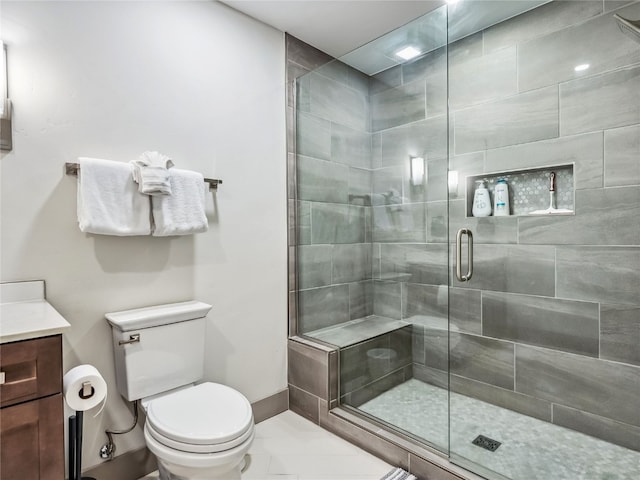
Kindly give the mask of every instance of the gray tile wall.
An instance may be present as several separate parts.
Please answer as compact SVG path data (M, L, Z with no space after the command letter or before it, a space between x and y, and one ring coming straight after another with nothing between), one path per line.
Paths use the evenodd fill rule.
M640 158L640 125L633 125L616 129L606 130L605 135L604 153L607 160L604 169L604 174L606 181L605 186L610 187L640 184L640 163L637 158Z
M521 92L546 86L560 84L584 75L591 76L617 69L623 66L640 62L640 50L630 42L620 41L618 28L609 15L598 15L591 20L518 44L519 89ZM588 63L590 66L587 72L575 72L574 67L581 63ZM640 11L639 5L625 10L634 19ZM612 85L613 79L603 79L605 85ZM593 80L599 85L602 83L597 78ZM602 95L596 95L602 99Z
M640 451L640 428L631 425L595 415L583 411L554 404L553 409L553 413L554 423L596 437L614 439L613 442L624 447L635 450Z
M295 137L295 143L290 142L290 157L294 163L289 176L296 178L289 190L290 202L297 209L288 216L296 225L290 229L289 245L294 245L296 281L291 282L290 289L293 293L298 287L296 332L305 334L373 313L372 258L372 227L374 219L371 211L372 175L371 163L372 141L369 129L369 79L363 74L287 35L289 90L293 91L294 78L298 77L297 96L289 95L290 109L295 97L297 112L291 115L289 136ZM419 214L416 223L420 225Z
M498 292L482 292L482 303L483 335L525 344L541 346L589 356L597 357L599 352L599 309L597 303L569 301L555 298L513 294Z
M562 120L561 135L569 135L632 125L640 123L640 112L637 107L640 102L640 65L636 65L590 77L573 80L560 84L560 99L561 103L560 114Z
M632 401L640 372L640 96L640 46L619 32L611 14L640 17L640 2L554 1L449 46L449 168L459 172L460 184L470 175L573 164L575 215L562 217L467 218L463 186L450 193L448 209L437 204L447 193L433 188L446 186L446 172L438 173L437 161L447 147L447 140L437 126L446 124L444 104L434 94L446 95L446 53L443 49L382 75L370 95L381 98L372 115L377 115L385 99L396 98L422 81L427 90L425 119L414 117L421 105L412 109L402 102L372 120L380 151L373 156L374 194L396 189L398 207L386 207L395 216L418 201L408 189L409 169L402 159L421 154L434 163L423 198L425 209L424 238L396 230L390 216L374 223L373 278L386 281L374 301L377 311L414 322L413 355L415 377L446 387L446 371L451 369L451 386L455 391L637 449L637 401ZM453 282L447 305L437 294L452 274L453 256L447 257L447 235L432 237L428 226L437 219L448 225L449 239L463 226L474 231L474 278L468 283ZM445 319L449 313L451 336L429 325L430 319ZM429 105L440 106L440 117L429 115ZM590 69L575 73L574 66L589 62ZM412 113L402 125L398 109Z
M542 348L517 345L515 376L517 392L541 398L560 405L569 406L590 413L631 425L640 426L640 413L638 409L638 398L640 398L640 369L636 367Z
M453 112L454 124L455 153L459 154L502 147L558 137L559 128L558 113L558 86L551 86L497 100ZM500 123L496 119L503 119ZM509 119L506 123L504 119Z
M552 269L551 290L546 292L528 290L515 294L514 282L520 282L507 275L507 288L487 290L480 275L482 302L482 334L515 343L515 392L552 404L553 422L638 450L637 393L640 351L640 277L636 276L640 263L640 181L638 173L640 168L640 47L618 32L609 7L603 15L601 2L554 2L484 32L484 51L495 52L495 45L518 45L518 97L545 88L558 88L558 135L554 138L499 148L484 148L485 172L573 162L575 166L575 216L560 218L517 218L517 243L551 249L546 256ZM640 2L625 3L619 14L632 17L640 14ZM512 274L525 275L538 285L536 269L521 268ZM572 69L577 63L589 63L591 68L579 74ZM540 261L542 256L533 254L532 262Z
M332 176L317 170L318 165L322 165L321 161L330 159L332 151L331 124L325 119L312 116L309 112L310 104L308 96L302 95L299 99L306 107L306 111L295 114L296 98L296 79L304 76L314 70L330 62L332 57L300 41L294 37L285 35L287 95L287 188L288 208L289 282L288 322L290 335L296 335L299 329L298 314L298 262L296 245L311 245L311 206L316 197L324 198L331 193L320 192L310 181L297 176L298 155L306 157L306 165L309 170L314 171L318 178L328 182ZM307 282L324 284L321 266L306 266ZM308 201L299 199L298 185L300 181L304 185L302 189L304 195L312 197ZM301 138L296 134L298 124L309 133ZM345 180L340 179L342 187L339 196L344 199ZM295 398L301 399L302 393ZM338 171L337 164L334 170Z

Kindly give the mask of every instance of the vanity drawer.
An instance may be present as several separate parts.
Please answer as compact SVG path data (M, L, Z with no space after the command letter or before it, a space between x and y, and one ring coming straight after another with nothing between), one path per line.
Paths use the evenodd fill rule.
M62 348L61 335L54 336L16 342L0 344L0 406L4 407L10 405L62 392Z
M2 447L0 451L0 480L64 480L64 469L63 402L61 394L51 396L4 408L0 410L0 443Z

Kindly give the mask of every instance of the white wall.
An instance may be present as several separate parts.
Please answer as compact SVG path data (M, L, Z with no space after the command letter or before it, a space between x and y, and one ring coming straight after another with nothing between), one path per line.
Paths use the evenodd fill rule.
M111 389L106 409L98 418L85 417L84 468L100 462L97 450L104 441L104 427L123 428L130 422L130 411L115 389L111 336L103 313L153 304L196 299L213 304L208 320L206 378L226 383L242 391L252 402L286 389L286 217L284 40L281 33L215 2L14 2L2 0L2 37L8 47L9 88L14 107L14 150L1 158L1 280L46 279L48 299L73 326L64 336L64 369L86 362L99 368ZM76 178L63 175L63 164L84 155L127 162L146 150L157 150L171 156L178 167L202 171L206 176L224 179L218 193L208 200L210 231L200 235L170 238L97 236L80 233L76 219ZM116 439L119 454L145 445L140 428Z

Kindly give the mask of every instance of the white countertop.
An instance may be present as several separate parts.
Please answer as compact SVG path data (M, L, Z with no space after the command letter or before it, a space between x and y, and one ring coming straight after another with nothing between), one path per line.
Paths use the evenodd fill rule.
M5 343L59 334L71 326L44 298L44 281L34 281L32 282L14 282L0 284L0 343Z

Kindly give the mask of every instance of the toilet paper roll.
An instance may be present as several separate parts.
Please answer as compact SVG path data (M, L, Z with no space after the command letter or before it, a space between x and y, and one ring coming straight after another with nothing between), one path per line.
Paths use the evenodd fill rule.
M69 370L63 377L63 392L66 403L74 410L79 411L86 411L96 406L106 398L107 392L107 388L106 383L97 369L93 365L80 365Z

